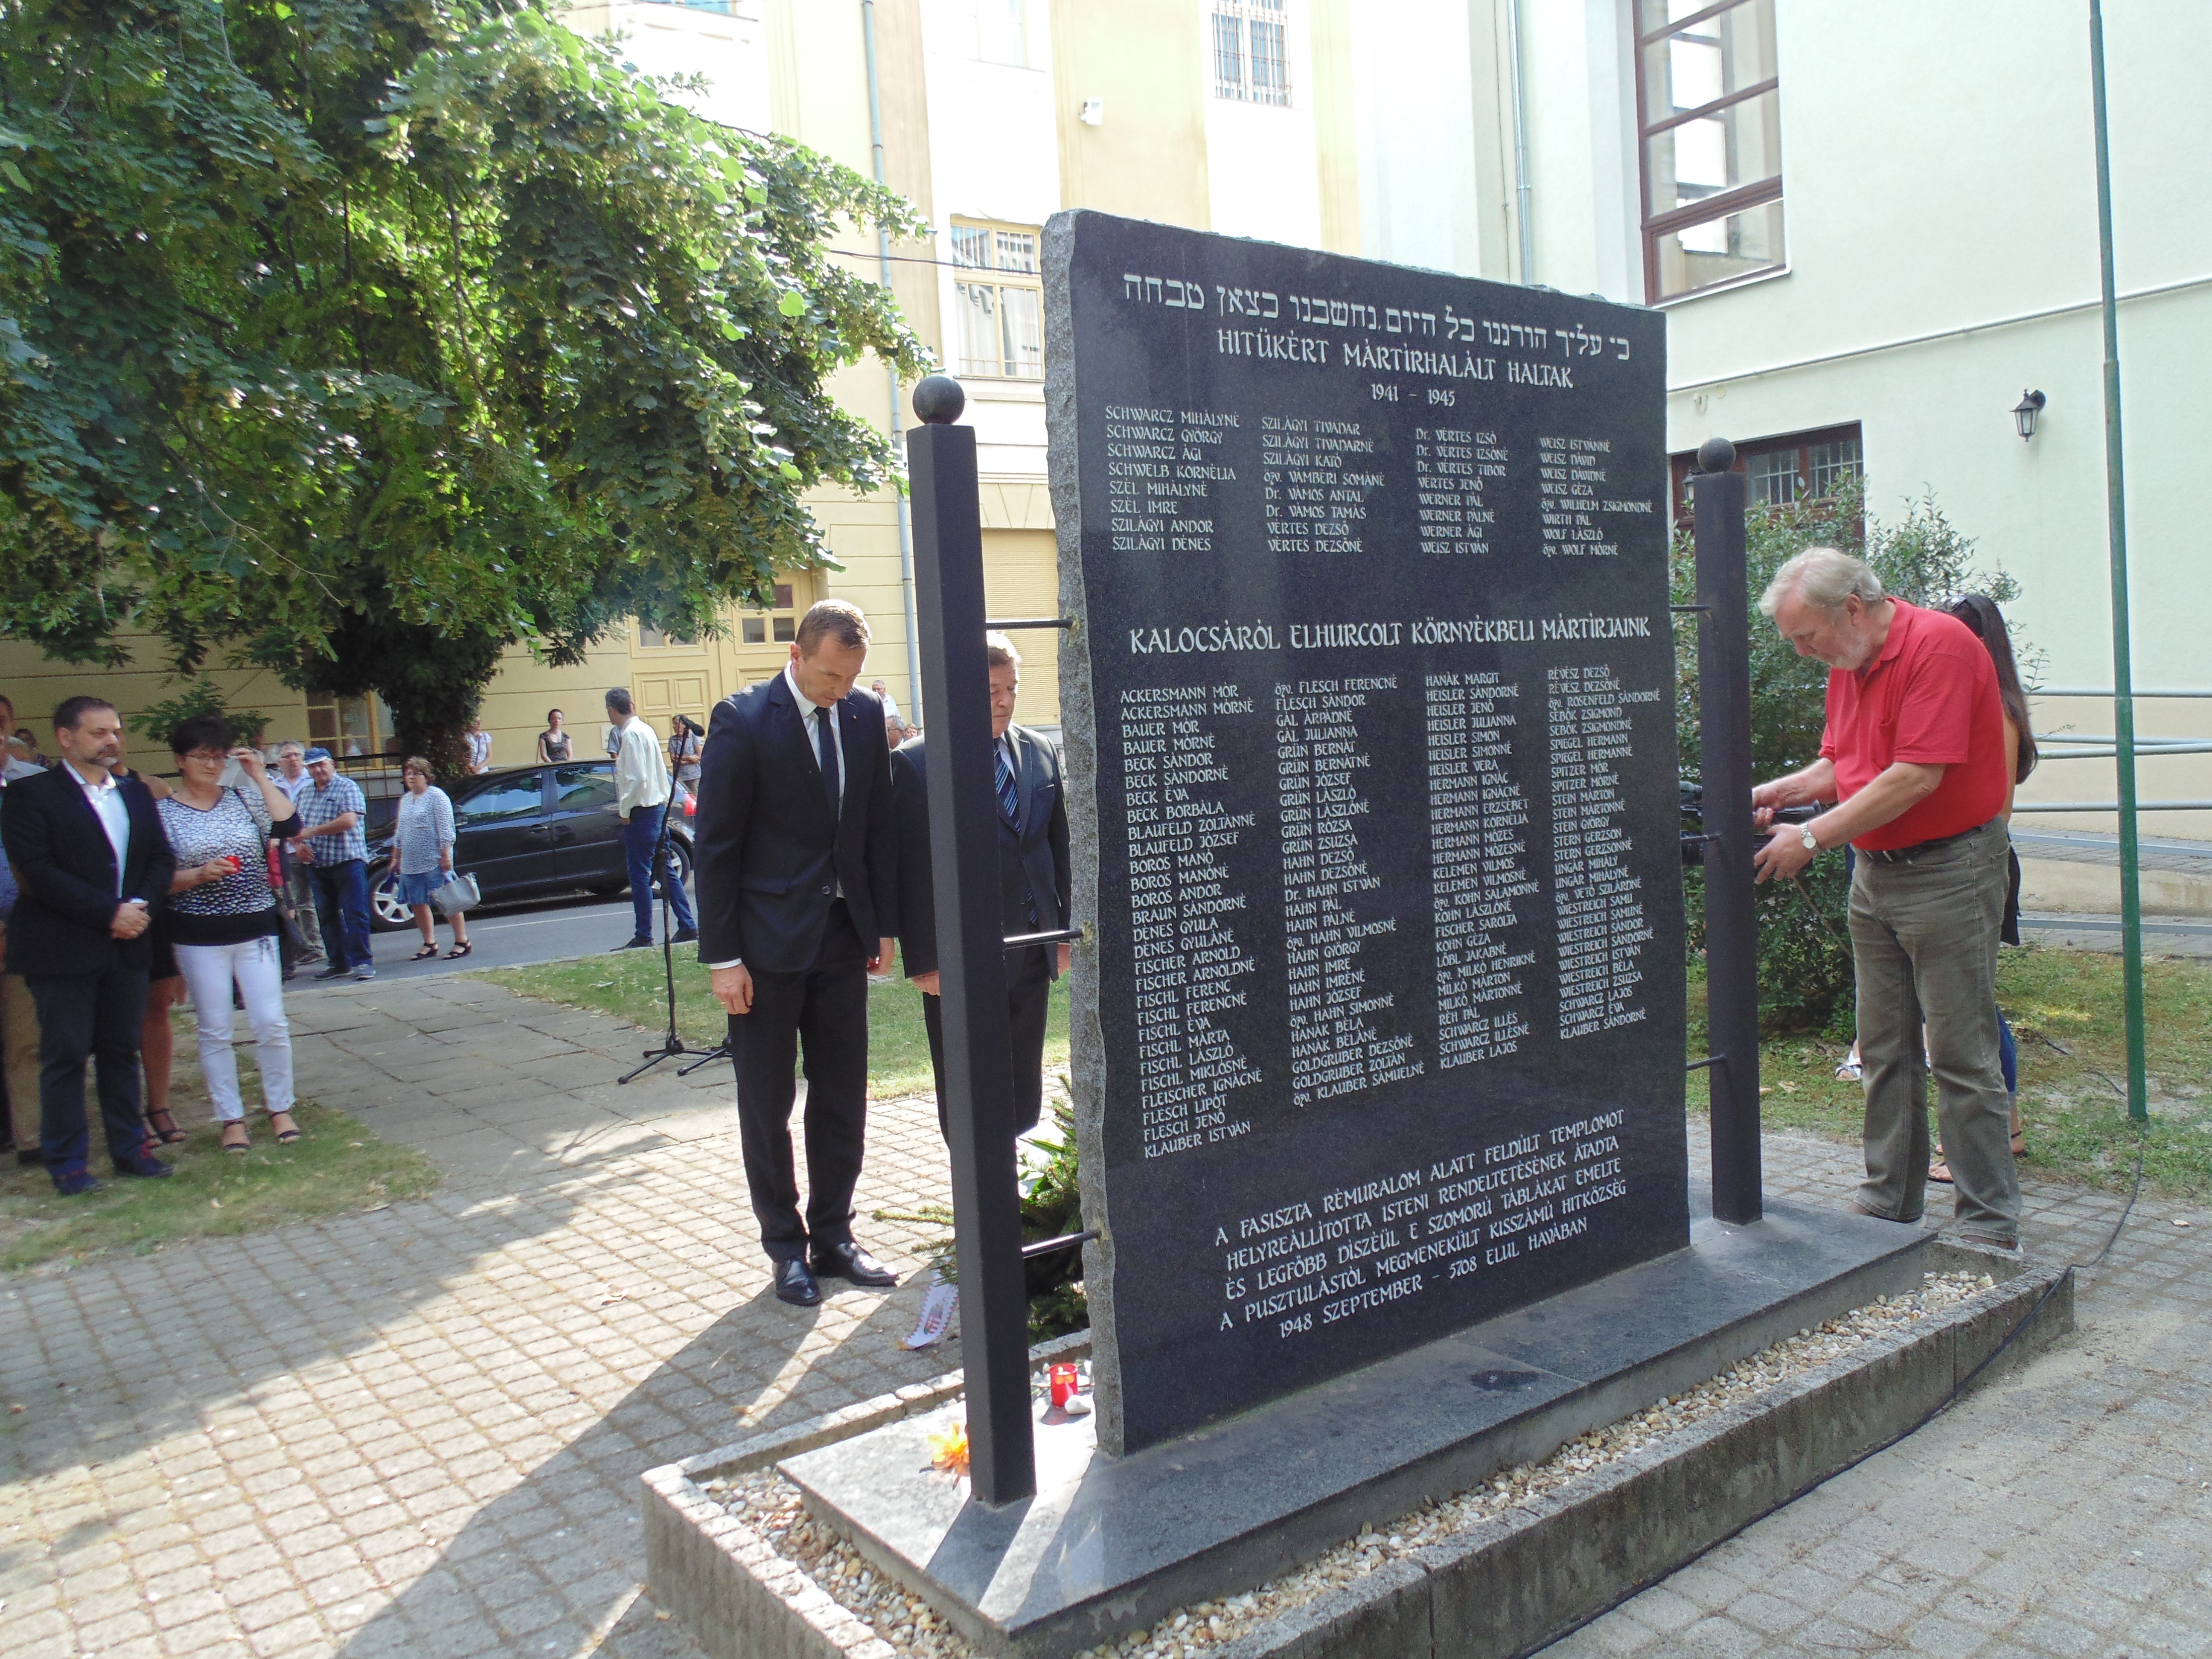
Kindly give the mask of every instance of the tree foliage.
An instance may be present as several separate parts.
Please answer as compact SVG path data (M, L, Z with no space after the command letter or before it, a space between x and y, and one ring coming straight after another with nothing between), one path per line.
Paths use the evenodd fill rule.
M895 477L888 440L830 399L830 375L872 350L913 374L927 363L885 291L830 255L829 240L851 222L920 228L903 202L791 141L716 128L525 0L17 0L0 13L0 629L68 660L117 661L126 629L150 629L185 675L224 652L319 691L384 695L409 748L449 749L504 648L517 642L568 662L628 614L690 638L713 635L723 601L765 603L773 572L827 562L801 493L825 482L871 490Z
M1747 525L1753 778L1758 781L1790 773L1817 758L1825 723L1826 666L1800 656L1757 608L1758 599L1780 565L1808 547L1826 544L1869 560L1890 594L1917 605L1936 606L1966 592L1981 592L2006 604L2021 591L2002 567L1980 568L1970 540L1948 522L1931 494L1908 502L1903 517L1890 524L1868 520L1862 486L1853 479L1828 496L1771 509L1752 508ZM1768 883L1759 887L1760 1018L1772 1030L1818 1029L1838 1021L1848 1030L1853 972L1845 920L1848 881L1843 856L1831 852L1816 859L1796 884ZM1683 767L1692 776L1700 763L1696 634L1692 617L1677 617L1677 719ZM1671 555L1674 602L1685 605L1695 597L1694 546L1686 531L1675 536ZM1703 949L1703 873L1688 872L1692 948Z

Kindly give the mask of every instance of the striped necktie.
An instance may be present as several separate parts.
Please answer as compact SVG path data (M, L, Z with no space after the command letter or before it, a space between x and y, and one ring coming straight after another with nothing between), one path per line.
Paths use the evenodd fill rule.
M1013 768L1006 742L1002 739L994 744L996 761L995 786L1000 815L1009 827L1018 830L1020 824L1018 794Z

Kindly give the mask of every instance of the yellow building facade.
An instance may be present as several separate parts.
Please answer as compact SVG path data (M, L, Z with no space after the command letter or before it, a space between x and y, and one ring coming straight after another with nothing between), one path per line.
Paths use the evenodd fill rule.
M848 234L838 249L871 278L886 272L908 323L969 394L964 421L977 431L988 605L994 617L1050 617L1059 607L1054 528L1045 473L1040 233L1051 214L1071 206L1473 272L1504 274L1510 260L1511 207L1496 159L1506 145L1493 87L1481 71L1503 41L1502 0L1416 5L1423 16L1362 27L1351 0L709 0L693 5L601 0L567 12L580 33L611 36L644 73L695 77L681 98L725 125L786 134L866 175L880 174L932 222L930 239L878 250L872 233ZM556 706L587 753L604 732L603 692L623 684L658 728L678 712L703 719L716 700L778 672L793 618L816 598L837 596L863 608L875 636L866 678L881 678L910 721L919 714L905 530L896 499L823 490L810 502L835 568L782 574L775 610L730 612L724 637L695 643L667 640L631 622L575 666L556 668L511 650L482 703L496 763L525 763ZM374 699L310 702L267 672L217 668L210 673L232 706L262 711L268 739L297 737L368 757L386 748L391 721ZM130 714L179 693L149 639L122 671L75 669L0 641L0 688L34 726L66 695L94 689ZM1059 722L1055 635L1034 632L1016 641L1025 659L1019 719L1050 728ZM895 389L872 359L841 371L833 389L843 405L889 430ZM1442 39L1443 49L1407 59L1402 46ZM899 387L897 424L913 420Z

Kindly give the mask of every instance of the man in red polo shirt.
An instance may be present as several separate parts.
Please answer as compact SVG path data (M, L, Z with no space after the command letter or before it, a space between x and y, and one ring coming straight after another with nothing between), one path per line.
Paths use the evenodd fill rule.
M1933 1066L1943 1147L1955 1179L1955 1215L1962 1235L1980 1243L2016 1247L2020 1206L1995 1011L1996 956L2007 887L2007 772L2002 707L1990 654L1956 619L1885 596L1880 580L1864 562L1832 549L1810 548L1784 564L1759 605L1798 652L1830 665L1821 757L1796 773L1757 787L1752 802L1762 829L1777 808L1837 802L1806 825L1778 824L1754 857L1758 880L1794 878L1820 851L1849 843L1857 851L1849 905L1866 1106L1864 1146L1867 1176L1855 1208L1884 1218L1917 1224L1923 1212L1929 1157L1925 1075Z

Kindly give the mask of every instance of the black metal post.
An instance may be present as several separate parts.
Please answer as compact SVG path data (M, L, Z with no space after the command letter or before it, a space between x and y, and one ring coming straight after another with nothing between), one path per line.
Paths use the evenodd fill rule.
M959 1277L972 1495L998 1506L1034 1496L1036 1481L1029 1366L1027 1297L1022 1250L991 721L975 430L954 425L965 395L950 377L929 376L915 389L914 405L923 423L907 433L924 706L928 708L928 805L942 1006L946 1099Z
M1735 453L1727 440L1714 438L1698 451L1699 474L1692 478L1696 579L1700 612L1698 665L1709 1040L1709 1070L1712 1214L1718 1220L1747 1224L1763 1212L1759 1093L1757 927L1753 870L1751 731L1745 477L1732 471Z

